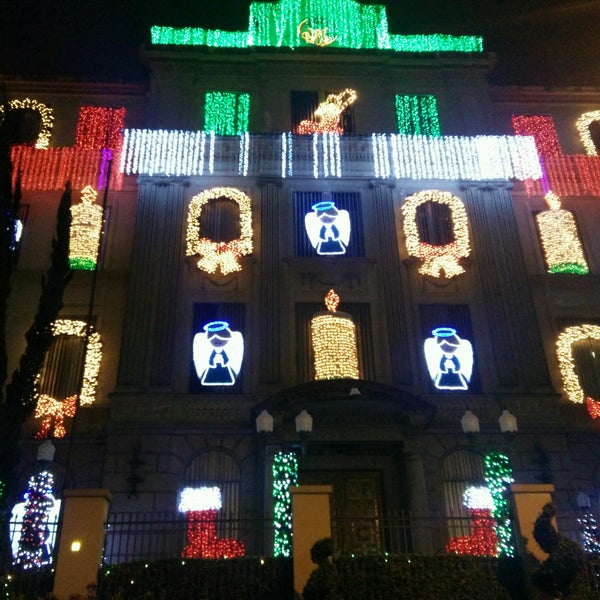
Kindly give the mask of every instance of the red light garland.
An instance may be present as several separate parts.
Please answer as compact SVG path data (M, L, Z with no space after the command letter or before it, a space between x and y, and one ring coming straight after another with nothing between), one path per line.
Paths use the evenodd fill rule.
M83 106L80 110L77 126L75 146L79 148L98 150L104 148L109 148L115 150L120 149L123 142L123 138L121 132L125 124L126 108L114 108L87 106Z
M209 509L211 510L193 511L186 512L187 526L187 535L188 543L182 553L182 558L231 558L244 556L245 552L245 548L243 543L234 539L226 539L218 538L216 532L216 527L217 509Z
M450 553L462 554L476 556L497 556L497 544L498 542L495 530L496 523L491 514L491 510L486 508L470 508L468 511L471 521L472 531L471 535L452 538L446 547L446 551Z
M600 401L595 400L591 397L586 397L585 402L588 413L592 419L600 418Z

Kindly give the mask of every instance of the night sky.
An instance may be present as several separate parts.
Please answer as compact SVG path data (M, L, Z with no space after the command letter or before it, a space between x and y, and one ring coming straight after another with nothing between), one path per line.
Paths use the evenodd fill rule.
M4 0L0 5L0 74L11 75L74 78L78 79L135 81L144 79L145 73L138 59L138 46L149 43L149 27L153 25L196 26L234 30L247 30L249 0L198 0L194 3L180 0L104 0L100 1L82 0ZM470 0L385 0L391 33L443 33L484 35L484 49L497 54L497 65L491 76L492 82L503 84L529 84L547 86L600 86L600 0L509 0L487 3Z

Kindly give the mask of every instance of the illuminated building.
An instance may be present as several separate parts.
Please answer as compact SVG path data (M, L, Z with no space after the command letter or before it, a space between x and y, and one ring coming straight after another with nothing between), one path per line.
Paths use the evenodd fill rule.
M447 524L442 544L410 531L408 547L388 547L391 538L376 527L332 531L340 552L435 552L450 544L470 548L477 528L480 553L513 554L505 498L510 484L553 480L558 513L569 511L574 481L590 494L595 489L600 407L600 224L599 90L551 89L490 85L487 76L493 61L479 35L403 34L393 31L384 6L351 0L282 0L251 3L243 31L156 24L141 53L150 73L148 83L3 80L7 100L1 112L53 108L30 145L14 147L11 154L23 181L22 232L8 320L9 373L16 368L47 264L60 191L69 177L73 187L73 266L89 266L75 272L53 331L52 347L38 380L37 411L24 428L24 462L31 458L37 437L55 437L57 456L75 487L108 487L114 512L174 512L180 490L219 489L221 507L190 505L178 518L177 556L290 554L290 488L294 485L333 485L331 502L340 523L355 517L386 520L392 506L424 518L456 515L464 525ZM463 495L469 487L488 487L495 502L490 515L470 514ZM477 417L485 454L461 431L460 416ZM502 435L496 420L505 409L518 418L519 432ZM270 534L250 538L240 519L269 522ZM79 196L88 185L99 197L82 211ZM312 431L294 428L297 415L313 418ZM271 417L271 430L255 431L258 415ZM530 456L539 445L547 464ZM511 440L510 465L502 457ZM105 212L97 210L107 188Z

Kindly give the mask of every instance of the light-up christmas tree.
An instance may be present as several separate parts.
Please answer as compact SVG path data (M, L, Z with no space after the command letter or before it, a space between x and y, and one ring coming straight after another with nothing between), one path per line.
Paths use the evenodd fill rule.
M292 512L290 486L297 485L298 473L298 463L296 455L292 452L279 452L274 456L272 469L273 483L274 517L273 521L274 529L274 555L290 557L292 550Z
M507 497L510 484L514 482L510 461L506 455L495 451L487 454L484 461L485 469L485 480L494 502L493 516L496 521L496 533L498 541L498 554L505 556L514 556L515 552L509 506Z

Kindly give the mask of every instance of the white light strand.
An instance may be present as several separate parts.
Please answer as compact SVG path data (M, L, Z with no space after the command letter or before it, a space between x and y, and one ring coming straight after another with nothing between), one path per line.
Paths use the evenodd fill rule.
M319 166L318 145L318 141L319 137L318 134L313 134L313 141L312 145L313 155L313 175L316 180L319 176Z

